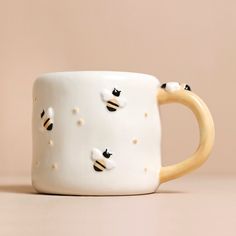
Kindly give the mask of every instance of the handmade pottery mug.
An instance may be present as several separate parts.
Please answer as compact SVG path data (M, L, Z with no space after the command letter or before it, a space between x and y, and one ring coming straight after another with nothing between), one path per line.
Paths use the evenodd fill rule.
M214 124L210 113L207 107L201 99L193 93L188 85L172 82L161 85L157 78L153 76L139 73L99 71L81 71L77 72L63 72L51 73L40 76L34 84L33 93L33 146L32 183L35 189L41 193L84 195L120 195L139 194L155 192L160 184L183 175L200 166L208 157L212 148L214 139ZM178 102L190 108L196 116L200 130L200 143L196 152L186 160L174 165L162 167L160 150L161 130L158 105L167 104L165 103Z

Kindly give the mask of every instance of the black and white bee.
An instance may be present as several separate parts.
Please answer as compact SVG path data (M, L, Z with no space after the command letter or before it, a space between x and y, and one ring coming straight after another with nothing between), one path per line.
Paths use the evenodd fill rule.
M124 97L120 97L121 93L121 91L114 88L112 92L110 90L104 89L101 94L102 96L103 101L106 102L106 106L107 110L111 112L115 112L118 108L121 108L125 106L126 104L126 99Z
M110 170L114 168L115 166L115 162L111 159L110 158L112 154L107 149L104 151L103 152L96 148L93 148L91 158L93 162L93 167L95 171L101 172L105 170Z
M181 84L177 82L167 82L169 83L165 83L161 85L161 88L166 90L169 91L174 91L182 89L186 90L191 91L191 87L187 84L183 83L184 84Z
M54 112L52 107L50 107L46 110L47 111L43 110L40 115L42 122L42 127L48 131L51 131L53 129L54 117Z

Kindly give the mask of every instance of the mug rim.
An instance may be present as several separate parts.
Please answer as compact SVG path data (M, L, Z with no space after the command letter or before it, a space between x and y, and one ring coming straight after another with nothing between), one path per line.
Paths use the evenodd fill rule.
M112 76L121 79L133 78L138 79L149 79L153 80L154 79L155 81L160 83L159 79L153 75L144 73L123 71L102 70L101 70L83 70L79 71L64 71L52 72L44 73L38 76L37 79L41 78L45 78L50 79L57 77L58 78L62 78L75 77L79 78L86 77L94 77L99 76L97 77L102 77L106 78Z

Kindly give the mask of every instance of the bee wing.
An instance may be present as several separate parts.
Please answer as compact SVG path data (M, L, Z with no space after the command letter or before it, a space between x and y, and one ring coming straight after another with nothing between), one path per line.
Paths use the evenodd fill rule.
M93 148L92 151L91 159L94 161L98 160L99 159L103 159L103 158L102 154L100 150L96 148Z
M47 111L47 113L50 118L54 117L54 111L52 107L49 107Z
M181 89L181 87L179 83L177 82L168 82L166 85L166 90L170 92L173 92Z
M109 169L109 170L114 168L116 166L114 161L109 159L105 159L105 164L107 169Z
M111 92L109 90L105 89L104 89L101 94L103 100L106 101L107 101L113 98L113 96Z
M118 102L120 107L124 107L125 106L127 102L126 99L121 97L122 98L118 98L117 100Z

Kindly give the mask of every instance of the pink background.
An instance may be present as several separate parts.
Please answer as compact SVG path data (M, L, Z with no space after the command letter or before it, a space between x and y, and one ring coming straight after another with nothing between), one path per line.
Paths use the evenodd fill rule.
M30 175L31 159L31 113L32 105L31 92L34 79L41 73L56 71L75 70L116 70L141 72L156 75L162 82L171 81L187 82L192 88L208 105L214 118L216 127L216 142L211 158L198 172L203 173L235 173L236 158L233 154L235 147L235 122L236 118L235 103L236 69L235 65L236 57L236 4L235 0L217 1L190 1L186 0L174 1L101 0L97 1L67 0L69 1L43 0L38 1L26 0L17 1L9 0L0 2L0 103L1 110L0 123L0 156L1 160L0 175ZM185 108L178 105L169 105L161 108L163 128L163 161L165 165L177 162L189 156L198 145L198 128L192 114Z

